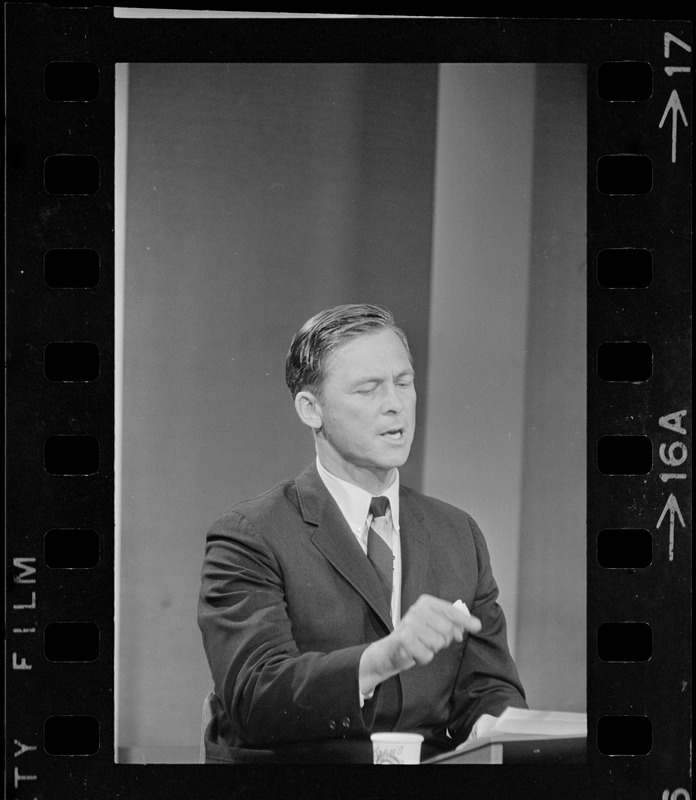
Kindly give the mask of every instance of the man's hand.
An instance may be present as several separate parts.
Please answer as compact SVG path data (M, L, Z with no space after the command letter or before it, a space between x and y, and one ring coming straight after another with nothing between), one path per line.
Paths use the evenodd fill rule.
M489 714L482 714L475 723L470 734L464 743L467 744L480 738L487 737L491 731L498 719L497 717Z
M369 645L362 654L359 667L360 692L368 697L377 685L388 678L412 667L429 663L439 651L448 647L453 641L462 642L465 632L476 633L481 629L481 621L466 611L461 610L449 602L429 595L422 595L408 610L389 635Z

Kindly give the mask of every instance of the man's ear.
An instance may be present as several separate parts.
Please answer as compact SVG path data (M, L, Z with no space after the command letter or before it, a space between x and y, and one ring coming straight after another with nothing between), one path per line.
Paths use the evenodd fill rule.
M301 391L296 395L294 403L296 411L301 421L315 432L319 431L323 424L323 417L320 402L314 394L308 391Z

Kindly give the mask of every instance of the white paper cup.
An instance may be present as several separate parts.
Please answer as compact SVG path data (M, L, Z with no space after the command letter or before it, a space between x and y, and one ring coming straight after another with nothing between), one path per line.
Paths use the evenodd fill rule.
M373 746L373 764L420 764L421 744L424 738L421 734L407 733L386 732L370 734Z

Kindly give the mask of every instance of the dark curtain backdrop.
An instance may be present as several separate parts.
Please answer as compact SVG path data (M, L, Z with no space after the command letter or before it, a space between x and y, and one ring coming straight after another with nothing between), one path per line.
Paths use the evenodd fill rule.
M120 742L179 746L185 731L195 730L209 676L194 618L206 528L225 507L298 473L314 457L311 435L297 419L284 380L284 360L292 333L313 313L335 303L367 301L388 305L409 336L417 368L420 415L424 414L428 329L437 65L131 64L130 68L125 273L124 403L120 685ZM422 425L403 479L417 488L422 484Z

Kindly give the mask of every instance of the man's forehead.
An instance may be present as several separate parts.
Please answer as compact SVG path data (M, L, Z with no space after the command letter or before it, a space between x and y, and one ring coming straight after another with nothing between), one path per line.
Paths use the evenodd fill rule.
M327 359L326 367L328 369L337 362L341 362L341 366L350 366L356 368L363 366L368 367L373 364L386 363L386 360L402 362L404 371L413 371L408 352L401 339L391 328L382 330L360 333L347 339L332 350Z

